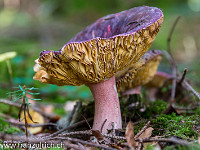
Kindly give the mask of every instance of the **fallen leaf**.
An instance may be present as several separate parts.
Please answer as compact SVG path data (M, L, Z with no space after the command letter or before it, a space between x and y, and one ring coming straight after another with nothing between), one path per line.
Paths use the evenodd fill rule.
M97 139L99 141L103 140L103 137L99 130L92 130L92 133Z
M152 133L153 130L155 130L151 127L148 128L138 137L142 139L151 137ZM145 143L143 144L143 148L144 150L147 146L148 145L153 145L156 143L152 142L150 143Z
M142 139L144 138L148 138L151 137L152 131L155 130L151 127L148 128L138 137Z
M130 120L128 124L128 126L127 124L125 135L128 145L129 145L133 150L136 145L136 143L134 137L134 127L132 122Z
M44 122L44 117L39 113L31 109L29 111L30 116L31 115L32 119L32 121L30 117L29 119L29 116L26 112L26 117L28 124L43 124ZM33 134L34 134L38 133L42 131L42 127L28 127L28 130ZM21 117L23 120L24 123L26 121L23 119L24 117L24 112L21 113ZM34 122L32 122L33 119ZM38 123L33 123L36 122Z

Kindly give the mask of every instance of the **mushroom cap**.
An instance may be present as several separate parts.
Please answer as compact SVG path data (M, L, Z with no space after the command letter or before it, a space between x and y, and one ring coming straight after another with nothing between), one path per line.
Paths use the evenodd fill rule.
M164 85L165 81L167 85L171 83L170 79L167 83L166 81L171 78L172 78L172 75L164 72L157 71L153 78L150 82L147 82L149 83L145 85L146 87L151 88L160 88Z
M148 50L156 36L163 21L163 14L159 8L143 6L134 8L118 13L109 15L101 18L78 34L59 50L57 51L44 51L40 53L40 57L36 62L34 69L36 72L34 79L41 81L39 82L54 84L61 86L62 85L72 85L79 86L77 85L96 83L109 79L118 72L127 68L138 61L144 54Z
M1 54L0 55L0 62L5 61L5 60L14 58L17 54L15 51L11 51L13 52L8 52Z
M116 83L118 92L123 92L126 90L130 89L146 84L151 81L154 77L157 71L157 69L162 58L162 52L158 50L151 50L153 51L148 51L148 52L144 54L144 56L140 58L140 60L136 63L135 63L125 72L119 72L116 76Z
M29 114L27 112L25 115L26 115L26 119L29 125L30 124L39 124L37 123L41 124L45 123L44 118L41 114L31 109L29 110ZM28 129L32 134L36 134L42 131L42 127L28 127ZM21 118L24 118L24 113L23 111L20 115L21 115ZM25 119L24 119L21 121L24 123L25 123ZM32 119L31 120L29 115L30 113Z

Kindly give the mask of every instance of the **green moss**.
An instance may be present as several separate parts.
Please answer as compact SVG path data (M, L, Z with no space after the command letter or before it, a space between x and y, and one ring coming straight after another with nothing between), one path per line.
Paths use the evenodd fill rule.
M144 149L147 150L155 150L156 146L157 145L149 145L151 144L147 145L148 146Z
M178 145L174 145L165 147L163 150L175 150L173 149L178 150L199 150L200 149L200 145L198 144L193 144L186 146Z
M4 133L11 134L18 132L20 132L20 129L14 127L10 127L9 123L5 122L1 117L0 119L0 132Z
M184 117L182 116L178 116L174 113L170 114L172 115L168 115L162 114L158 117L152 120L152 124L154 129L153 134L155 135L176 136L184 138L186 138L188 137L197 139L198 135L198 133L194 130L194 126L198 126L200 117L199 115L188 116Z
M194 111L196 112L194 113L200 115L200 106L198 106Z
M150 102L149 105L145 106L147 107L145 111L141 114L142 118L151 118L155 115L161 114L167 107L167 103L165 101L161 100L158 100L154 102Z

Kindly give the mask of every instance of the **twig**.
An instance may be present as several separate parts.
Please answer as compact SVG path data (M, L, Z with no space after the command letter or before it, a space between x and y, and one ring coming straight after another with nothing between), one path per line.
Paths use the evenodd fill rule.
M121 140L126 140L126 138L122 136L116 136L108 134L102 134L103 137L114 139Z
M36 127L49 126L59 126L57 124L53 123L45 123L41 124L28 124L27 127ZM24 123L19 122L15 122L4 119L4 121L16 126L24 126Z
M172 85L171 96L170 103L173 103L175 101L176 87L176 79L173 79L172 81ZM173 64L172 66L172 75L175 76L177 72Z
M185 68L182 76L179 82L178 83L179 85L183 83L184 80L188 70L186 69L188 68Z
M187 90L195 95L198 99L199 100L200 100L200 96L198 92L194 90L194 89L185 79L182 84L183 87ZM167 59L171 62L171 58L172 59L170 55L165 51L163 51ZM173 78L169 78L169 79L173 79L177 80L177 77L171 77ZM168 79L167 79L164 83L163 85L165 85ZM180 74L179 71L178 74Z
M172 76L174 76L175 75L175 77L177 73L179 76L180 74L181 73L177 71L176 63L172 55L171 50L170 44L171 42L171 38L176 25L180 18L180 15L175 21L173 25L169 35L168 38L168 44L167 42L168 47L168 51L170 55L166 55L167 59L169 60L172 65ZM184 80L183 83L183 87L185 87L188 91L192 92L200 101L200 96L198 92L196 92L193 88L188 82ZM173 79L172 86L171 100L173 100L175 96L176 82L175 80L177 79ZM176 70L176 74L175 74L175 68Z
M57 140L55 139L62 140L67 140L72 142L79 143L91 146L98 148L100 148L108 150L115 150L117 149L106 146L101 145L89 142L74 138L64 137L55 137L50 140Z
M194 90L194 89L188 82L184 80L183 83L183 87L184 87L190 92L192 92L200 101L200 96L198 92Z
M11 92L13 92L13 74L11 64L9 59L6 59L7 66L9 75L10 85ZM10 114L12 111L12 105L11 107L10 105L8 114ZM13 99L13 94L10 94L10 101L14 100Z
M2 113L0 113L0 117L4 118L5 119L11 119L11 117Z
M84 119L91 131L91 129L92 129L86 118L82 115L81 115Z
M194 144L194 142L188 142L177 138L171 137L169 138L146 138L142 139L143 142L145 143L150 142L171 142L177 144L183 145L187 145L187 146L191 144ZM134 140L139 141L141 140L141 139L138 138Z
M187 110L185 111L189 110L193 110L197 108L197 106L188 107L184 107L176 106L172 105L174 109L175 108L177 110Z
M150 124L150 121L148 121L145 126L141 129L141 131L136 134L135 137L136 138L137 138L147 129Z
M143 146L143 142L142 139L139 143L138 148L137 146L137 150L142 150Z
M34 144L37 143L43 143L43 141L46 145L47 143L51 144L53 143L58 144L58 142L65 140L75 143L80 143L82 144L91 146L104 149L109 150L116 150L115 148L107 147L109 146L100 145L93 143L81 140L76 138L62 137L54 137L48 140L41 138L37 138L29 137L28 141L25 136L20 136L5 134L0 133L0 139L2 139L4 141L13 141L11 142L16 141L18 143L26 143L26 142ZM69 145L64 145L67 146Z
M67 148L71 148L73 150L85 150L86 149L82 144L81 146L78 142L76 146L76 144L72 144L71 142L67 141L65 141L65 150ZM66 146L67 146L67 147L66 148Z
M87 130L83 131L77 131L71 132L63 133L57 136L62 137L74 135L85 135L89 136L93 135L91 130Z
M105 119L101 127L100 131L102 134L103 128L104 126L107 120L108 119Z
M171 55L172 54L171 51L171 43L172 35L176 26L176 25L181 17L182 16L178 16L175 21L172 27L169 35L167 41L168 51ZM172 58L173 58L173 57L172 56Z
M93 134L91 130L86 130L84 131L77 131L65 133L59 134L59 136L63 136L78 135L85 135L92 136ZM114 139L122 140L126 140L126 138L122 136L116 136L109 134L102 134L103 137Z
M55 115L49 114L48 114L44 112L39 108L34 106L33 106L30 108L34 110L35 111L36 111L46 118L49 119L51 119L55 117ZM2 103L6 104L20 108L21 106L21 105L17 103L11 102L5 99L0 99L0 103Z
M48 139L52 137L56 137L54 136L58 135L63 132L77 127L78 126L79 126L87 121L83 120L81 121L76 123L72 125L62 129L48 136L44 137L44 139ZM89 119L86 120L89 121L93 120L93 118L89 118Z
M177 66L172 54L171 49L171 43L172 35L176 26L176 25L178 22L180 18L180 17L181 16L177 17L171 29L170 33L168 37L167 44L167 48L169 53L171 57L170 61L172 68L172 76L176 76L177 74ZM175 99L176 89L176 79L173 79L172 81L172 85L171 98L170 103L173 103Z

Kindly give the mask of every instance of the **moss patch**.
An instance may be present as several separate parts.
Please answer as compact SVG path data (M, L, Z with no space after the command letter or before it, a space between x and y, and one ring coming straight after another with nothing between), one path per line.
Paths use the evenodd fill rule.
M1 117L0 119L0 132L9 134L13 134L17 132L20 132L20 129L14 127L10 127L9 123L5 122Z
M198 137L197 129L199 124L200 118L200 116L199 115L185 116L178 116L174 113L170 114L172 115L168 115L162 114L156 118L151 121L154 129L153 134L155 135L176 136L183 138L192 138L197 139Z

